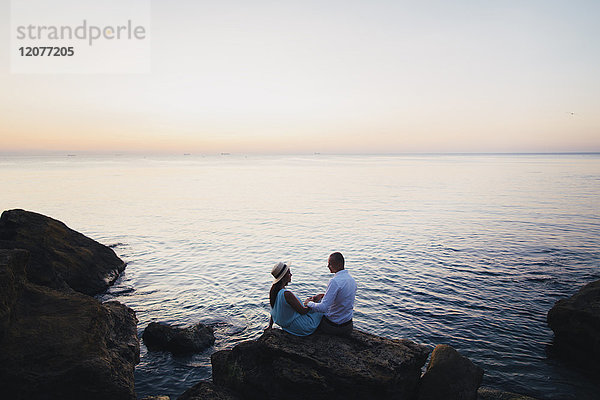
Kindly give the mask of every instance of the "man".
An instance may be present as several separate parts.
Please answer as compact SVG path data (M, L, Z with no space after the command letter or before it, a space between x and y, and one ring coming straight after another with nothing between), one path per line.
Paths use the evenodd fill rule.
M319 332L330 334L343 336L350 335L353 329L353 325L352 316L357 286L355 281L344 267L345 261L341 253L335 252L330 255L328 261L328 267L331 273L336 274L329 282L327 289L325 293L310 297L304 302L306 306L318 312L325 313L318 328Z

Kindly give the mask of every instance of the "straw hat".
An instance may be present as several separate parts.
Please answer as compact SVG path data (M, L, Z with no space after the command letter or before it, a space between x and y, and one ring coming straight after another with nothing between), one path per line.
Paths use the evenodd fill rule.
M286 275L290 268L290 267L289 263L282 262L278 262L272 269L271 273L274 277L273 285L274 284L280 281Z

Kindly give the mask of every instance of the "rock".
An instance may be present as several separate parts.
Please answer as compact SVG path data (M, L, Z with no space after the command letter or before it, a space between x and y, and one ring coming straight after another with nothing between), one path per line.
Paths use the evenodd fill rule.
M446 345L437 345L432 353L431 359L426 371L421 380L419 392L419 400L436 400L440 399L449 400L477 400L477 390L481 384L484 372L481 368L476 366L472 362L450 346Z
M0 250L0 344L10 325L12 311L14 310L18 295L25 282L25 278L26 274L25 270L29 257L28 251L22 250L16 250L12 251Z
M71 289L85 294L92 295L102 292L117 279L119 275L125 268L125 263L117 257L113 250L69 228L61 222L40 214L17 209L4 211L0 218L0 249L27 249L30 253L30 260L27 270L27 276L30 282L56 289Z
M558 300L546 316L548 324L555 334L555 346L558 353L575 362L582 361L586 363L598 364L594 361L600 354L600 279L582 287L579 291L569 298Z
M158 395L160 396L147 396L141 399L142 400L170 400L170 397L168 396L162 396Z
M169 324L152 322L148 326L144 331L143 336L143 340L149 350L166 350L175 353L191 353L200 352L215 343L213 328L200 323L190 327L180 328L167 325Z
M226 388L214 385L212 382L202 381L197 384L183 393L177 400L241 400L242 398L234 392Z
M317 334L306 337L298 337L277 329L268 329L259 339L240 343L231 350L225 350L214 353L211 358L214 383L238 392L246 399L357 399L376 398L411 399L416 396L421 369L429 353L429 348L406 340L391 340L355 330L350 337L346 338Z
M537 400L537 399L530 397L518 394L508 392L504 392L497 390L486 388L480 388L478 391L478 395L477 399L480 400Z
M100 303L92 297L71 291L60 291L29 282L26 276L28 253L22 250L0 250L0 330L0 383L3 398L26 399L49 399L54 398L77 399L135 399L134 386L134 366L139 360L139 342L137 337L136 318L133 310L117 302Z

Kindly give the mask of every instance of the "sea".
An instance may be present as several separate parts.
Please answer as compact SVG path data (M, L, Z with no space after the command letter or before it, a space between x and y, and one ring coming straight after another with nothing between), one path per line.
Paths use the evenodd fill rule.
M39 156L0 155L0 206L2 210L20 208L48 215L114 249L127 264L126 271L99 300L117 300L136 310L139 336L152 320L183 326L201 322L213 326L217 342L201 354L182 356L150 351L141 343L141 360L135 371L137 396L168 395L173 399L197 382L211 378L210 354L260 336L269 323L270 268L279 260L292 264L293 278L289 288L302 299L325 290L331 275L326 266L329 253L339 250L346 258L346 268L358 283L354 317L355 328L390 338L404 338L430 346L448 343L485 370L483 386L529 395L542 399L600 399L600 379L583 366L568 364L553 356L553 334L546 321L546 314L556 301L574 294L582 285L600 278L600 154L537 154L259 155L102 155L68 154Z

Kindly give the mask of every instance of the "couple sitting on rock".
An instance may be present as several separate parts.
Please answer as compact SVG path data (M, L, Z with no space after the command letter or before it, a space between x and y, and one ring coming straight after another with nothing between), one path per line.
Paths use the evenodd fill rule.
M352 317L357 285L355 281L344 267L344 258L340 252L330 254L327 266L330 272L336 274L329 282L326 292L308 298L302 303L299 298L284 287L291 281L292 273L288 264L280 262L274 266L271 273L275 278L270 291L271 317L268 328L272 328L273 322L281 326L283 330L298 336L306 336L318 331L323 333L343 336L350 335L353 329Z

